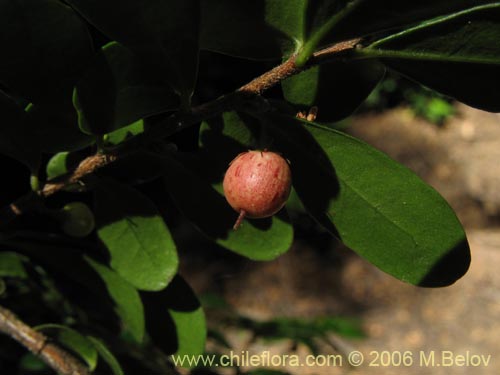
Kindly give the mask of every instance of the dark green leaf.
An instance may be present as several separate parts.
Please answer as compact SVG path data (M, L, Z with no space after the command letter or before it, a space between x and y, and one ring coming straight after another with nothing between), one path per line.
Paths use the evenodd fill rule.
M143 290L161 290L168 284L177 271L178 261L175 245L168 229L153 203L146 197L133 188L118 183L109 179L101 182L96 193L96 218L98 225L98 235L109 251L111 258L110 264L118 273L136 287Z
M500 2L490 5L481 6L423 23L413 28L390 36L374 43L358 53L368 57L379 57L389 67L425 85L473 106L490 111L500 111L500 102L497 97L500 80L500 47L498 41L500 37Z
M39 144L42 151L50 153L79 150L88 146L94 143L94 138L82 132L79 128L77 114L74 108L70 104L57 107L44 106L40 105L29 106L26 110L27 126L26 133L32 138L36 139Z
M166 353L181 356L187 355L194 356L202 354L205 349L205 344L207 331L204 312L196 296L190 287L182 277L177 275L172 281L166 289L160 292L142 294L145 303L147 314L147 326L148 332L154 342Z
M202 14L201 39L200 43L202 48L241 57L264 59L279 59L284 55L297 51L304 38L304 17L306 0L278 0L270 1L260 0L246 1L220 0L201 0Z
M14 277L24 279L28 277L25 268L23 264L24 258L20 255L16 253L12 252L8 252L2 251L0 254L0 277Z
M158 76L160 81L168 82L182 98L183 102L189 102L194 87L197 72L199 5L197 0L151 0L146 3L133 0L109 0L105 2L98 0L69 0L68 2L74 7L88 20L111 39L117 41L136 53L144 63L148 64Z
M72 88L93 52L89 35L85 25L74 11L59 1L53 0L19 0L17 1L1 1L0 6L0 45L2 49L2 59L0 59L0 82L4 83L11 90L36 103L45 102L56 96L70 99Z
M100 323L103 316L112 317L113 322L118 321L124 334L128 333L131 337L140 342L144 334L144 315L142 303L136 289L114 272L105 266L87 257L83 257L81 251L74 249L74 243L63 242L66 238L59 238L54 235L44 235L31 238L20 234L7 241L2 241L2 245L7 248L11 248L27 256L50 272L59 276L67 284L71 282L70 289L82 286L86 289L77 289L81 292L91 292L91 296L97 315L97 319ZM96 315L93 310L89 315ZM80 300L82 295L76 294ZM67 298L71 300L71 294ZM113 328L108 326L107 330Z
M38 357L31 353L27 353L20 359L19 364L20 368L24 370L36 372L48 371L48 366Z
M26 126L26 114L12 99L0 91L0 152L9 156L23 163L33 171L36 171L40 161L40 154L39 145L36 139L30 135Z
M103 47L93 63L76 86L74 96L74 105L78 112L78 120L81 129L87 133L94 134L104 134L131 124L145 117L162 112L179 108L179 99L172 89L160 81L154 71L134 53L116 42L112 42Z
M100 357L106 362L112 371L113 375L125 375L119 363L116 358L107 347L100 339L90 336L86 337L92 342L96 349L99 353Z
M162 176L165 168L165 162L163 158L153 153L146 151L136 151L100 169L100 175L107 177L125 184L135 185L150 182Z
M363 101L375 87L383 76L385 70L381 64L371 61L345 62L340 61L315 67L281 82L285 98L292 103L307 108L315 105L319 108L317 121L322 122L332 122L340 120L350 115Z
M45 324L35 327L36 330L40 330L54 335L58 342L79 355L85 362L89 368L90 371L94 371L97 365L98 355L96 348L90 340L78 332L71 328L57 324Z
M473 7L482 4L496 3L492 0L428 0L410 1L388 0L362 0L358 6L347 16L339 21L324 40L322 44L327 44L332 42L365 35L413 24L426 19L448 14ZM343 4L349 1L342 0ZM320 2L325 0L319 0L315 2Z
M270 129L276 137L276 143L291 161L292 172L294 176L294 187L308 211L321 223L333 233L337 233L345 244L384 271L404 281L425 286L441 286L451 284L464 274L469 267L470 253L463 229L454 212L438 193L409 170L362 142L337 131L296 119L273 114L270 118Z
M117 314L121 317L126 332L130 333L136 342L141 343L144 337L145 325L143 306L138 292L125 280L116 273L103 265L95 261L88 257L84 257L87 262L100 276L104 282L111 298L115 301Z

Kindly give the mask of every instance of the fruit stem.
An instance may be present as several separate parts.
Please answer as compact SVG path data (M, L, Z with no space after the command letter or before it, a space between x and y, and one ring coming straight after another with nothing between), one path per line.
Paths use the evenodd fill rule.
M233 230L237 230L241 224L246 215L246 211L241 209L238 217L233 227Z

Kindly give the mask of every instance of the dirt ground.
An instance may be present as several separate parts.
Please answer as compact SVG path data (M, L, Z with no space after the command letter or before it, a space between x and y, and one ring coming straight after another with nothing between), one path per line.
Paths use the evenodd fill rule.
M332 336L345 354L358 350L365 359L361 367L349 366L347 356L338 366L282 367L293 374L491 374L500 374L500 273L496 271L500 265L500 115L482 112L459 104L457 116L440 128L414 117L409 109L398 108L379 115L366 115L354 119L349 132L384 151L413 170L438 190L452 205L466 229L472 252L472 263L469 272L452 286L438 289L418 288L401 282L382 272L347 250L338 248L321 255L307 243L296 243L290 252L270 263L248 263L233 269L206 268L200 278L196 264L188 265L184 273L199 293L205 291L215 277L218 281L218 289L226 300L242 314L257 319L267 319L278 316L308 317L330 315L356 316L361 318L368 338L357 340L340 339ZM256 354L267 350L277 354L291 353L289 342L283 341L271 344L260 341L250 342L249 333L238 329L225 332L235 351L246 350ZM309 354L308 349L300 345L293 352L303 359ZM322 347L322 355L337 353L329 347Z

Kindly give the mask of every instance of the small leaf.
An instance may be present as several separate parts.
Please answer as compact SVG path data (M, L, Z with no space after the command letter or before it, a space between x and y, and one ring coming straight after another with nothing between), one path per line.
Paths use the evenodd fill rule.
M389 67L427 86L477 108L496 112L500 111L500 102L496 99L500 82L500 48L497 42L500 35L500 2L469 9L447 16L425 22L415 27L390 36L375 42L365 49L361 49L357 52L366 57L378 57Z
M2 59L0 59L0 81L12 91L35 103L46 102L56 97L70 99L72 87L76 81L87 62L93 54L91 40L86 26L74 11L60 1L48 0L22 0L18 1L0 1L0 44L2 48Z
M107 363L111 370L114 375L125 375L119 363L116 358L101 340L95 337L91 336L86 336L92 343L98 352L101 358Z
M46 171L48 179L52 179L59 176L66 174L68 171L67 161L69 152L60 152L52 157L47 164Z
M319 108L317 121L322 122L333 122L338 121L348 116L357 109L375 87L384 75L385 69L381 64L371 61L343 62L339 61L333 63L317 66L281 82L286 100L294 104L307 108L314 106Z
M85 362L88 366L90 371L94 371L97 365L98 355L96 348L90 340L78 332L71 328L57 324L44 324L35 327L36 330L47 332L54 334L58 342L79 355Z
M159 80L157 74L135 54L115 41L104 46L75 88L74 97L74 105L78 113L78 121L81 129L85 132L91 134L104 134L134 123L145 117L178 108L179 100L173 90Z
M98 226L98 235L105 245L111 256L110 264L118 273L136 287L142 290L161 290L169 283L177 271L178 261L175 244L169 231L153 203L146 197L132 188L107 179L102 181L96 193L96 218Z
M404 281L425 286L442 286L451 284L467 271L470 261L470 254L464 231L454 212L438 193L409 170L378 151L360 141L334 130L293 118L273 114L269 119L269 128L275 136L277 144L291 161L292 172L294 176L294 187L307 210L332 233L338 235L346 245L384 271Z
M204 353L207 331L204 312L196 296L190 287L182 277L177 275L164 291L152 293L142 293L143 299L147 310L147 329L153 341L165 352L169 354L175 354L181 357L185 355L194 356Z
M138 293L129 283L113 271L88 257L84 257L86 261L100 276L104 282L109 294L116 304L116 309L118 316L120 316L124 325L124 330L130 334L137 343L141 343L144 337L145 325L143 306Z
M16 253L12 252L0 251L0 277L14 277L24 279L28 277L26 270L23 264L25 258L20 255Z
M182 98L182 102L189 102L195 83L198 59L198 41L199 5L197 0L151 0L146 4L132 0L109 0L105 2L98 0L69 0L68 2L84 16L92 24L112 40L119 42L134 52L157 76L159 80L168 83Z

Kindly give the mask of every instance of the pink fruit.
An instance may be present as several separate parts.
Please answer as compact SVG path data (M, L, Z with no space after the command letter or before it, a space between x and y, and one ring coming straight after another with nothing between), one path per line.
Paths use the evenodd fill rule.
M254 150L239 154L231 163L224 177L223 186L225 197L232 208L238 212L239 216L233 228L237 229L245 217L254 218L263 218L271 216L278 212L287 201L291 188L291 171L288 162L276 152Z

